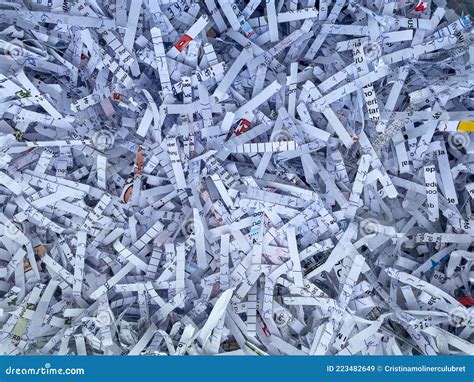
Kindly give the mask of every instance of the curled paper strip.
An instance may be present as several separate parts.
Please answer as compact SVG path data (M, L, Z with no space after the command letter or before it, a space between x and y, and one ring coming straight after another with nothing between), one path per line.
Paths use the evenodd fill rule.
M471 20L446 7L446 1L352 1L122 0L16 1L0 4L0 351L4 354L253 354L344 354L474 354L473 269L474 127L474 47Z

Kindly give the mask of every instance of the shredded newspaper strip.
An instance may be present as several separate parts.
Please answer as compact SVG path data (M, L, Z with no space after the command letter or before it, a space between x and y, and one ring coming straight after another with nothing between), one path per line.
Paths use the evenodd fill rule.
M0 3L0 351L4 354L150 355L221 354L273 355L474 354L474 245L474 69L474 38L470 16L456 13L444 0L203 0L16 0Z

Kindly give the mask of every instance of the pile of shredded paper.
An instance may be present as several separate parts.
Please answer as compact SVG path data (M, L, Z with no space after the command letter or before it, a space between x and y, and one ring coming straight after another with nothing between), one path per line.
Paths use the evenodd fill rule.
M474 127L474 37L469 16L458 15L442 0L203 0L16 0L0 3L0 351L4 354L260 354L318 355L327 354L474 354L474 253L474 141L469 141Z

